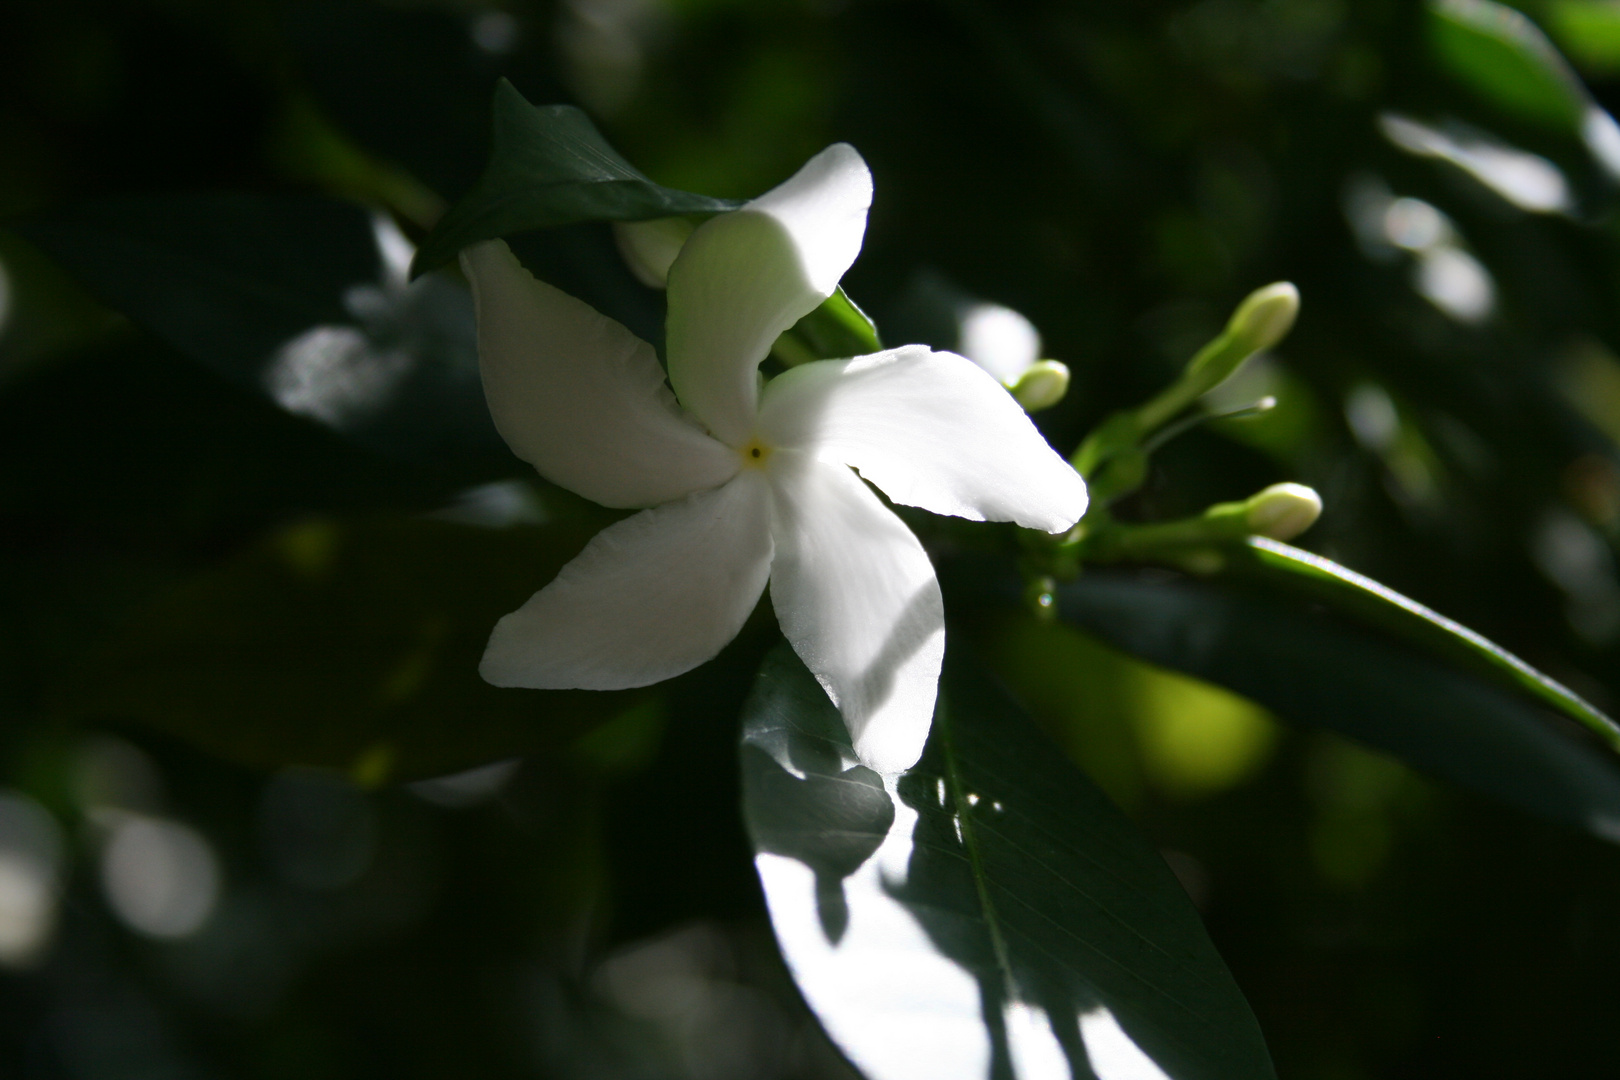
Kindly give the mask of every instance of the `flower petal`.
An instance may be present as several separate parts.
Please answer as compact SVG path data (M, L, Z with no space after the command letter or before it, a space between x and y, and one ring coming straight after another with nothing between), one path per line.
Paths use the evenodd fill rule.
M480 666L480 674L493 685L551 689L620 689L648 685L685 672L713 657L735 636L764 590L772 559L768 484L758 470L748 470L717 490L699 493L631 516L603 530L543 589L496 625Z
M671 382L681 401L720 439L738 446L752 434L757 400L757 368L779 336L830 296L860 250L872 193L871 175L857 152L846 144L834 144L810 160L794 177L737 211L711 219L692 234L669 270L666 348Z
M772 601L784 634L842 712L860 760L878 772L893 773L909 768L920 757L931 725L944 646L943 602L932 565L917 538L849 469L792 450L775 452L770 467L776 499L771 525L777 552L770 579Z
M764 392L759 425L764 438L774 446L804 449L825 460L851 464L895 502L974 520L1010 520L1027 527L1058 533L1070 527L1084 514L1088 498L1083 478L1051 448L1015 400L989 374L965 358L915 345L848 360L820 361L801 365L772 380Z
M472 284L477 310L479 355L485 393L495 425L512 450L550 480L612 508L649 506L718 486L734 476L741 464L735 453L706 435L689 417L684 417L665 382L652 347L582 302L532 277L502 241L489 241L463 251L460 262Z

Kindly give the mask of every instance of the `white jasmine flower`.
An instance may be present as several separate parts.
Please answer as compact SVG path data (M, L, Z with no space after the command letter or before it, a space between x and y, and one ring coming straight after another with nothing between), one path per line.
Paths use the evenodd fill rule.
M1084 482L1049 446L996 380L962 357L914 345L856 358L805 363L761 386L758 368L777 337L829 296L860 250L872 190L869 171L853 148L839 143L818 154L787 182L741 209L705 222L682 247L668 275L667 385L652 347L584 304L529 276L501 241L481 243L461 255L477 304L481 366L491 414L508 445L547 478L607 507L648 508L605 529L548 585L496 626L479 670L500 687L622 689L673 678L711 658L737 633L767 585L782 631L843 713L860 760L885 774L904 770L919 758L930 726L944 646L943 606L932 565L914 534L862 483L862 476L898 503L977 520L1007 520L1056 533L1075 524L1087 505Z

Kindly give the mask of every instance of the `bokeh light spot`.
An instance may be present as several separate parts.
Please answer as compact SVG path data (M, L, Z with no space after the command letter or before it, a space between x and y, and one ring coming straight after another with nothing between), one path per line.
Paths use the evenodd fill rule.
M155 938L173 939L189 936L203 925L216 906L220 889L220 868L211 846L195 829L178 822L135 814L120 814L116 820L101 854L101 880L108 904L119 919L136 932Z
M16 792L0 793L0 966L14 969L30 966L41 957L54 929L63 850L61 831L52 815L34 799Z

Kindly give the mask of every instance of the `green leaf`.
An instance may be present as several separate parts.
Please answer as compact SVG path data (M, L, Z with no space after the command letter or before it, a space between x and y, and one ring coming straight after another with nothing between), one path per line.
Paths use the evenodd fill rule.
M223 193L118 198L79 205L25 222L19 230L64 266L99 299L229 380L378 452L425 462L466 464L482 474L507 458L482 399L470 294L451 280L403 282L409 244L388 221L352 204L322 198Z
M789 366L821 359L832 359L866 355L883 349L875 324L848 296L840 285L830 297L778 337L772 348L773 355Z
M473 243L534 229L590 221L633 221L689 214L714 214L736 209L742 203L674 190L654 183L614 151L583 112L571 106L531 106L506 79L499 80L494 94L493 149L489 166L474 188L445 214L424 242L413 264L413 276L452 261L461 249Z
M1274 1076L1268 1053L1247 1004L1209 941L1194 908L1158 854L1108 800L1047 741L999 690L952 653L927 750L918 766L889 782L856 762L841 716L797 657L785 645L767 659L745 713L741 747L745 815L777 938L800 988L836 1043L871 1079L1164 1075L1180 1080Z
M1576 75L1546 36L1522 12L1490 0L1432 0L1428 6L1430 38L1442 64L1451 74L1509 115L1571 134L1577 134L1591 99Z
M1611 74L1620 69L1620 6L1609 0L1557 0L1545 9L1546 24L1565 52L1578 64L1589 72Z
M1092 571L1057 590L1060 617L1129 653L1232 689L1294 721L1328 727L1394 754L1431 773L1508 802L1544 817L1620 842L1620 771L1607 751L1578 729L1566 730L1534 700L1494 679L1483 679L1440 656L1343 621L1309 603L1186 579L1164 580L1108 571ZM1452 633L1438 624L1426 634ZM1459 641L1478 652L1478 644Z
M813 349L825 358L839 358L862 355L880 351L883 347L875 324L851 299L840 285L830 297L792 328L802 334Z
M1565 686L1482 635L1373 580L1321 556L1264 537L1251 537L1231 569L1272 585L1306 595L1352 617L1410 641L1505 686L1520 690L1580 725L1620 752L1620 725Z
M548 581L582 544L587 532L572 527L487 529L422 519L384 518L352 521L315 520L296 525L168 592L129 619L125 632L47 689L52 711L70 719L137 723L165 732L221 757L259 767L311 764L366 771L372 779L434 775L571 742L592 726L644 705L650 692L531 691L495 688L478 677L479 660L493 624Z

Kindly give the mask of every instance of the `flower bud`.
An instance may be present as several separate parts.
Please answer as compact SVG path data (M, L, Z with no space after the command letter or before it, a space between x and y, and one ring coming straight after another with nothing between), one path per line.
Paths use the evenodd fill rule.
M1056 405L1066 394L1070 380L1070 371L1062 362L1051 360L1040 360L1026 368L1009 388L1015 398L1027 412L1036 412Z
M1250 498L1246 504L1245 524L1251 533L1282 541L1290 540L1307 530L1318 518L1322 510L1322 499L1312 488L1295 483L1280 483L1268 487Z
M1290 282L1277 282L1254 291L1237 308L1224 330L1193 357L1179 380L1137 411L1143 432L1152 432L1171 420L1198 399L1230 378L1246 360L1256 353L1274 347L1291 329L1299 308L1299 292Z
M1274 347L1291 329L1298 313L1300 300L1296 287L1290 282L1277 282L1252 292L1239 306L1229 322L1227 330L1245 357Z
M666 289L669 269L695 227L686 218L670 217L637 222L613 222L613 232L621 255L636 278L644 284L655 289Z

